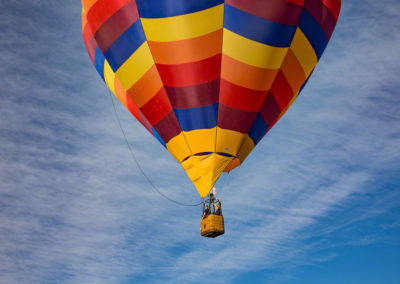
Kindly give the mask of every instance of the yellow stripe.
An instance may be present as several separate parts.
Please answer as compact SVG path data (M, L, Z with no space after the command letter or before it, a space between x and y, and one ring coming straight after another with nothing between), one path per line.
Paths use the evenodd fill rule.
M274 47L253 41L232 32L224 28L223 53L237 60L250 65L266 69L279 69L281 66L288 49L289 48Z
M151 18L141 18L142 25L146 36L147 40L152 41L164 42L169 41L174 41L197 37L217 30L223 28L223 22L224 4L222 4L212 8L189 14L172 17L155 19Z
M252 139L248 136L247 135L241 147L240 148L239 152L237 155L238 159L243 163L243 162L254 148L255 147L253 139Z
M234 157L227 157L214 153L206 155L198 156L192 156L181 164L190 179L191 179L199 193L202 198L208 195L208 194L222 173L223 171L233 158Z
M238 152L243 140L247 134L244 134L236 131L225 129L224 129L217 127L217 135L216 152L228 153L229 154L233 156L236 156Z
M185 132L185 137L188 144L193 155L194 154L205 152L214 152L215 148L215 141L216 131L215 127L211 129L201 129Z
M227 153L239 158L241 162L242 162L255 146L253 140L246 134L241 133L233 130L223 129L218 127L216 148L216 152Z
M115 94L116 94L115 87L115 75L109 64L107 60L105 60L104 67L104 76L105 82L111 91Z
M297 29L290 48L293 52L297 58L301 65L307 78L309 76L316 65L318 61L317 57L312 46L306 37L298 27Z
M181 133L170 140L166 145L166 146L168 150L171 154L178 162L182 162L185 158L191 155L191 153L186 142L183 132L181 132Z
M125 89L129 90L132 85L138 81L154 63L153 57L152 56L147 42L144 42L131 56L121 67L117 70L116 75Z
M231 130L215 127L211 129L201 129L185 132L183 137L182 133L170 140L167 144L167 148L171 153L179 162L191 154L196 154L206 152L220 152L229 154L233 156L241 156L241 162L255 146L253 140L246 134ZM190 149L189 151L186 145L188 145Z
M247 135L246 136L244 142L243 142L238 154L237 155L238 159L243 163L243 162L252 150L254 149L255 145L253 140Z
M105 82L108 87L110 90L126 108L128 108L126 100L126 93L125 89L120 88L116 88L116 79L117 81L115 74L111 68L107 60L105 60L104 67L104 76Z

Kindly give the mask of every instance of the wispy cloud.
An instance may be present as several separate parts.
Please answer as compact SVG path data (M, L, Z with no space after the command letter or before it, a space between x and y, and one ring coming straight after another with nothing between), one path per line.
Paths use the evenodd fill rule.
M223 208L226 219L226 234L212 241L199 238L199 208L179 208L160 198L150 187L134 166L119 131L106 90L90 63L81 39L80 24L80 6L78 2L10 1L3 4L0 29L0 93L0 276L5 283L114 283L201 282L206 270L212 282L234 282L242 273L266 269L271 270L269 280L277 282L291 281L295 275L288 274L286 269L327 261L336 256L326 250L334 246L366 245L384 240L378 234L370 233L353 237L352 231L363 221L386 213L399 204L399 192L384 187L400 173L399 91L400 35L396 28L399 24L400 5L395 1L386 1L388 5L370 1L343 2L342 14L332 41L302 95L285 116L254 151L241 169L233 173L227 182ZM119 105L119 112L139 160L153 181L170 196L188 203L199 200L181 167ZM389 230L399 219L382 224L381 230ZM332 233L341 235L335 242L331 237ZM388 183L377 182L388 178Z

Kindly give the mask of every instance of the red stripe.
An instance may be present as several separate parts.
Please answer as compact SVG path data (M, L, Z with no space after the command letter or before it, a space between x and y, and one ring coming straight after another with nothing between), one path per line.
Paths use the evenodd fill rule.
M145 105L140 108L144 115L153 127L157 122L158 122L170 112L172 108L165 90L164 88L161 88L153 98L148 101Z
M236 85L225 80L221 78L220 97L219 101L225 105L234 108L242 110L251 112L258 111L261 106L264 99L268 91L262 91L254 90Z
M132 24L137 21L139 17L136 2L132 1L127 4L120 9L103 23L96 32L95 37L101 50L105 53L108 49Z
M83 40L84 38L85 45L89 45L88 44L89 39L92 35L90 28L90 27L87 23L87 26L86 24L82 31L83 35Z
M219 104L218 113L218 126L223 129L227 129L237 131L243 133L248 133L253 122L258 112L250 112L244 111L226 106L223 104Z
M322 0L323 4L330 10L334 17L337 22L339 14L340 13L341 5L341 0Z
M200 61L189 63L174 65L169 65L157 64L157 67L160 74L162 80L166 86L175 87L179 87L195 85L199 85L216 79L220 77L221 61L221 54L214 56Z
M220 86L219 81L221 80L218 79L211 81L204 84L184 87L165 87L167 93L170 101L173 108L182 109L186 109L190 108L207 106L218 102L218 97Z
M127 108L135 118L139 121L140 121L139 113L139 109L138 108L133 101L130 95L126 95Z
M170 111L166 116L155 125L154 124L154 128L165 143L167 143L174 137L181 133L181 128L174 112Z
M281 110L279 106L271 92L269 92L264 101L263 105L260 110L260 113L263 119L267 125L269 129L272 127L276 120L279 116Z
M133 101L130 95L127 95L126 97L127 107L130 112L153 136L152 130L152 126L144 116L143 114L138 108Z
M324 31L326 35L328 40L329 40L332 34L336 24L336 21L334 17L330 11L321 1L322 0L308 0L305 4L305 8L313 17L318 23Z
M152 130L152 126L141 111L140 110L139 108L139 119L140 117L139 122L153 135L154 135Z
M110 17L121 8L129 2L132 0L112 0L114 1L106 0L98 0L90 9L87 14L87 18L90 25L93 33L96 33L99 27Z
M304 1L306 0L286 0L284 1L289 2L297 5L303 7L304 5Z
M279 71L273 85L272 84L271 92L274 96L274 97L280 108L282 111L288 105L294 94L285 76L280 69Z
M89 39L88 43L86 47L87 47L87 51L90 57L93 64L94 64L95 60L95 56L97 47L97 43L93 36L92 35Z
M288 1L282 0L271 0L267 1L253 0L226 0L225 3L238 9L261 18L263 18L277 23L286 25L297 26L302 11L302 7Z

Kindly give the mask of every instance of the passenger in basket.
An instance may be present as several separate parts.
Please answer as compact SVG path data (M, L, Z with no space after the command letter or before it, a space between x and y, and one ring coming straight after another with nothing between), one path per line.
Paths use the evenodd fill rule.
M207 217L210 213L210 209L209 209L208 205L206 205L204 210L202 218L203 218Z

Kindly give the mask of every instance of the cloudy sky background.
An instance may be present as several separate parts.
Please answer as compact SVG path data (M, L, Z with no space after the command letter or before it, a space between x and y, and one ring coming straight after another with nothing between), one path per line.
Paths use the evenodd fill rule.
M225 190L223 208L226 223L226 235L212 240L199 237L200 207L177 207L158 195L149 185L134 164L118 127L107 90L91 63L83 44L80 19L81 9L80 1L0 0L0 283L194 283L208 281L215 283L400 283L400 30L400 2L396 0L365 0L343 1L340 19L331 41L307 86L293 106L250 155L243 166L217 185L217 191ZM200 198L181 167L120 105L116 105L131 144L142 166L153 182L170 197L186 203L196 203Z

